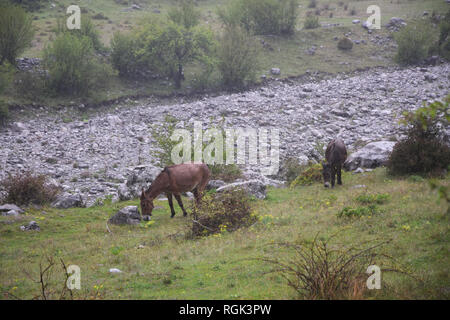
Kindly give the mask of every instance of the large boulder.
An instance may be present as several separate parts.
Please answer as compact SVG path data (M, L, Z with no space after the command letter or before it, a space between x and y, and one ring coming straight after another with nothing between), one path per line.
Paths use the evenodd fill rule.
M373 168L381 166L386 165L387 162L395 144L395 142L391 141L380 141L376 142L372 142L368 144L361 149L354 153L350 155L344 164L344 168L347 170L354 170L358 168Z
M257 198L258 199L265 199L266 197L266 186L262 181L258 180L248 180L250 181L238 182L234 183L223 186L217 189L216 191L220 193L221 192L234 189L235 188L241 188L245 190L251 195Z
M80 194L65 194L58 196L58 197L51 205L52 207L61 209L65 209L77 207L84 207L84 203L82 198Z
M17 216L20 214L24 213L24 210L13 204L6 204L0 206L0 214L3 216Z
M113 224L122 225L126 224L131 225L135 225L140 223L141 219L142 219L137 206L128 206L123 208L108 220L109 223Z
M163 169L150 165L142 165L130 169L127 178L126 182L120 185L118 189L118 195L120 200L124 201L139 197L141 193L142 188L147 189Z

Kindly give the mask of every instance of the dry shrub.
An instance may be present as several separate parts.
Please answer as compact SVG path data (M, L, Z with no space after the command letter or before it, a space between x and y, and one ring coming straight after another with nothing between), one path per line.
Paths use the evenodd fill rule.
M367 268L372 265L377 265L381 266L384 261L393 259L383 254L374 251L390 241L376 241L347 246L341 245L331 245L332 236L325 240L321 239L317 235L312 241L302 240L292 243L281 243L277 245L288 250L288 257L282 258L266 258L258 259L276 266L271 272L279 273L287 282L287 284L297 292L299 296L308 299L363 299L366 289L366 282L369 276L366 272ZM382 271L400 271L395 268L390 268Z
M32 204L41 205L51 202L56 199L57 194L61 191L59 188L51 184L49 184L45 175L35 175L28 171L29 172L19 173L15 175L10 175L0 183L1 188L6 191L6 196L2 201L6 203L13 203L19 205L28 205Z
M225 192L209 194L203 197L201 205L197 208L196 217L193 221L192 230L192 236L197 237L210 235L227 231L231 232L243 227L247 227L253 224L257 221L257 216L251 213L250 200L246 192L240 189L236 189Z
M242 178L242 172L240 168L235 164L225 165L227 164L217 164L209 166L211 173L211 179L214 180L222 180L225 182L232 182L240 178Z

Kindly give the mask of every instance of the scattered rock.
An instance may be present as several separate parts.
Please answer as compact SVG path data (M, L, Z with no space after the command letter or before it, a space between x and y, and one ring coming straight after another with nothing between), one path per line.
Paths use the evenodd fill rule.
M70 194L66 193L58 197L57 200L52 203L51 206L55 208L64 209L72 208L77 207L84 207L84 203L82 198L80 194Z
M27 225L22 226L19 228L23 231L30 231L34 230L36 231L40 231L40 228L36 221L32 221Z
M360 20L356 19L352 20L352 23L355 24L359 24L360 22Z
M394 146L396 142L390 141L380 141L374 142L368 144L361 149L356 152L351 154L348 158L344 164L344 168L349 171L352 171L358 168L373 168L385 165L386 164Z
M266 197L266 186L262 181L258 180L248 180L250 181L238 182L226 185L217 189L216 192L221 192L229 190L236 188L242 188L246 190L249 194L257 198L258 199L265 199Z
M281 74L281 70L278 68L272 68L271 70L271 74L275 75L279 75Z
M0 206L0 212L2 216L17 216L24 213L24 210L13 204L6 204Z
M123 272L119 269L115 268L110 268L109 271L111 273L121 273Z
M125 225L123 224L134 225L139 224L141 220L142 219L137 206L128 206L123 208L112 217L108 220L109 223L119 225Z

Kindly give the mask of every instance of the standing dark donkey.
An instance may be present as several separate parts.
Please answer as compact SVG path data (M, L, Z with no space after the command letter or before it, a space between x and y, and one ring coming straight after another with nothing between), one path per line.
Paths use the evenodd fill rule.
M327 147L325 155L326 159L326 163L322 163L323 169L324 187L330 187L330 179L331 181L331 187L334 187L335 183L335 177L337 172L337 183L342 186L341 174L341 170L344 163L347 157L347 152L346 147L344 143L340 138L336 138L329 143Z
M204 190L210 178L210 172L206 164L185 163L166 167L155 179L147 191L146 192L143 188L140 200L142 215L144 216L144 220L150 220L152 211L154 207L153 200L160 194L164 192L167 196L171 212L172 219L176 213L173 207L172 195L175 197L185 216L187 215L182 202L181 193L184 192L193 191L197 204L199 204Z

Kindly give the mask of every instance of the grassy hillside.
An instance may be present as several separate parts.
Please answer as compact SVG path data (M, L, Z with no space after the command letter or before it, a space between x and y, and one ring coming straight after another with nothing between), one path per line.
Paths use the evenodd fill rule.
M352 24L352 20L359 19L363 22L369 16L366 12L367 7L373 3L369 1L348 0L344 1L332 1L318 0L315 8L308 8L309 0L300 0L297 30L294 35L288 37L262 36L257 37L261 44L262 61L258 77L264 75L270 77L270 70L275 67L281 69L281 78L301 75L308 71L318 71L332 73L352 71L368 67L394 65L392 59L396 50L393 46L384 47L370 41L373 35L386 37L390 34L386 29L376 30L371 36L361 26ZM141 6L141 10L124 11L133 1L95 0L81 0L76 3L82 8L83 14L91 16L100 33L102 42L108 47L115 31L129 31L141 21L166 14L168 10L177 1L148 0L134 1ZM104 86L89 97L51 97L33 94L29 95L12 87L6 94L9 104L26 104L33 103L52 105L75 103L98 103L104 100L110 100L120 97L134 95L167 94L173 93L175 89L164 80L144 81L126 81L115 75L105 81ZM42 51L54 38L58 19L66 17L65 10L71 2L67 0L57 2L56 7L52 8L49 3L43 8L33 13L36 35L32 46L22 55L28 57L42 57ZM394 15L408 20L422 16L423 12L443 14L449 9L444 0L383 0L377 2L381 9L382 26ZM197 2L202 14L201 23L209 26L218 33L221 29L217 14L217 9L227 3L225 0L205 0ZM353 40L365 40L366 44L355 45L351 51L343 52L337 49L335 37L341 37L349 31ZM302 29L307 13L318 14L321 25L340 24L336 27L323 27L311 30ZM194 88L194 72L199 70L192 65L186 68L186 80L183 84L182 92L191 92ZM211 81L210 85L215 88L218 76L217 73ZM317 48L314 55L306 54L311 47Z
M403 268L411 271L414 277L393 273L382 273L382 290L364 291L364 298L379 299L449 298L449 217L445 214L446 204L438 200L437 194L429 189L427 181L416 177L393 179L381 168L368 173L353 175L346 172L343 177L344 185L327 190L320 184L292 189L270 189L266 200L254 201L252 205L261 221L247 229L242 229L233 233L227 232L201 239L186 239L185 235L190 226L189 219L183 218L177 206L177 217L171 220L167 203L159 202L151 225L143 222L140 226L124 227L110 226L112 233L107 232L105 221L117 210L127 205L138 205L138 200L82 209L57 210L49 208L29 209L23 218L16 220L0 216L0 292L5 300L9 292L20 298L29 298L39 294L39 286L31 281L27 273L32 277L37 277L40 261L45 265L45 255L64 259L66 265L73 264L80 266L82 291L76 296L122 299L293 299L302 297L288 287L280 275L268 272L273 267L253 258L272 257L288 257L292 253L273 244L300 239L312 240L318 232L320 237L325 238L339 232L332 245L356 245L362 241L393 240L382 248L383 252L396 258ZM376 214L359 218L338 218L336 214L346 207L358 207L357 196L365 194L389 194L388 202L379 205ZM32 219L41 225L41 231L22 232L19 227ZM50 282L53 288L60 288L64 280L62 273L55 271ZM124 272L119 274L109 274L109 268L118 268ZM448 178L440 182L449 186ZM357 188L360 184L368 187Z

